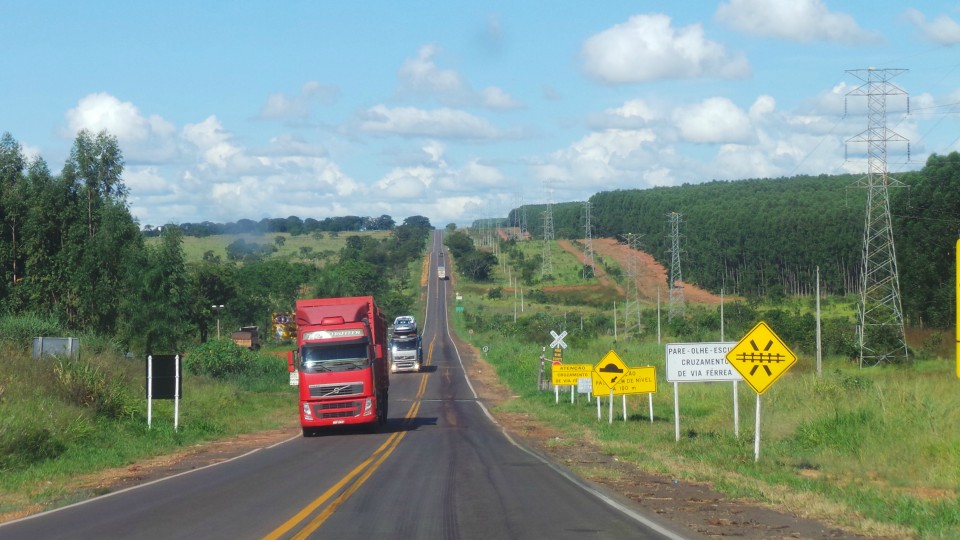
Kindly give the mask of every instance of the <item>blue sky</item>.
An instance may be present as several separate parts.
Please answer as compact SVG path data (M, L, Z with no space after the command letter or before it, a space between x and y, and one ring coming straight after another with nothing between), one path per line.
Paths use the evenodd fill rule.
M891 81L908 95L887 99L887 126L910 141L910 160L902 143L889 146L889 170L894 173L921 168L928 155L960 151L960 3L798 0L733 0L718 2L536 2L373 2L18 2L0 0L0 132L10 132L29 156L40 156L59 173L78 129L107 130L118 138L126 160L125 176L131 211L142 225L282 217L377 216L427 216L436 226L504 215L519 203L582 201L597 192L729 179L865 172L864 146L844 143L867 129L865 97L846 97L863 82L846 72L870 67L908 69Z

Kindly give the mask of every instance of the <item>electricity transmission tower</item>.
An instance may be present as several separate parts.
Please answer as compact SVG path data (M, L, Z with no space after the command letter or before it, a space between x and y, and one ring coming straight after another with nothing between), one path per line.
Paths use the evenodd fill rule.
M905 138L886 127L886 96L906 95L906 92L888 81L907 70L870 68L846 71L865 83L846 95L868 98L868 129L846 142L867 143L867 175L857 182L857 186L865 188L867 192L861 273L861 300L858 331L860 350L860 366L909 358L905 339L903 315L890 209L888 187L903 187L901 182L889 176L887 166L887 147L890 142L908 142ZM907 97L907 113L909 113L909 97Z
M541 271L541 280L546 276L553 276L553 268L551 256L552 245L554 241L554 235L552 211L552 203L548 201L545 211L543 215L544 231L543 259Z
M586 260L585 269L589 267L589 276L591 279L595 277L595 260L592 242L591 211L590 213L591 204L588 200L585 204L585 252Z
M668 216L671 224L671 249L672 257L670 273L670 281L669 285L670 297L669 312L668 319L672 321L675 316L682 317L685 312L684 294L682 280L682 275L680 263L680 256L681 255L679 226L681 219L681 214L672 211Z
M637 282L639 277L639 242L641 235L639 234L628 233L626 237L630 251L627 260L627 282L626 301L624 307L624 336L628 337L631 331L635 329L638 338L642 330L641 325L640 313L639 290L637 286ZM631 324L630 318L633 316L634 320Z

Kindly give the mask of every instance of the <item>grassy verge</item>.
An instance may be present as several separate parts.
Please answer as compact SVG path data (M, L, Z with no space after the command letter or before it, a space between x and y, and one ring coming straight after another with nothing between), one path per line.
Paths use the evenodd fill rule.
M786 506L794 511L876 534L930 538L960 538L960 431L960 401L952 362L937 358L905 366L859 369L840 358L826 358L822 377L815 374L811 358L803 358L762 396L760 460L754 461L753 443L756 394L745 384L738 385L739 438L734 432L732 383L680 384L680 441L675 439L674 388L664 380L664 349L655 342L619 341L605 335L567 352L566 362L596 364L607 350L615 349L628 365L656 365L659 391L654 396L654 422L648 420L647 396L628 396L628 419L620 417L620 397L614 407L617 419L610 425L605 402L602 421L597 421L596 408L581 396L576 404L569 404L569 392L555 405L553 393L536 391L539 345L495 332L469 332L464 317L453 317L457 333L478 347L489 346L485 357L519 398L505 407L524 411L570 435L569 440L587 439L600 445L605 451L649 471L710 484L728 495Z
M33 359L29 353L8 349L2 351L0 367L0 491L0 516L27 507L52 507L69 503L78 495L64 488L72 478L110 468L124 466L147 458L171 453L199 443L287 425L295 412L295 391L289 387L284 361L276 356L263 355L251 360L261 367L256 374L221 373L216 376L185 372L178 430L173 430L173 401L154 400L151 428L147 428L144 360L131 360L107 351L75 360L53 358ZM226 341L216 345L228 350L234 346Z

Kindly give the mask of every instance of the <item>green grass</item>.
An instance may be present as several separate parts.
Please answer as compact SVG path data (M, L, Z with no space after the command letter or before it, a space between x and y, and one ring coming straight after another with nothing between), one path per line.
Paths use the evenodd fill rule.
M131 360L112 353L88 355L68 369L57 359L34 360L27 352L5 348L0 365L0 455L0 515L30 505L59 506L96 492L75 492L71 479L105 469L124 466L146 458L167 454L204 442L285 425L296 415L296 397L284 372L271 381L241 376L219 379L185 374L178 429L174 431L173 401L153 400L152 429L147 427L144 366L144 359ZM117 405L104 408L103 403Z
M606 451L649 470L684 479L709 482L729 495L788 505L813 498L830 518L850 526L904 534L902 527L923 538L951 538L960 535L960 430L960 402L953 362L938 358L910 366L859 369L840 358L825 359L823 377L816 377L812 359L804 357L762 396L760 460L754 463L753 443L756 394L745 384L738 385L740 438L734 434L733 395L731 383L680 384L680 441L675 440L673 385L664 381L664 347L653 342L599 340L580 350L566 350L565 363L595 363L612 347L628 365L655 365L658 369L658 391L654 397L654 423L649 422L646 396L628 396L628 422L622 422L620 397L614 406L617 421L607 424L607 403L603 403L603 422L597 422L595 405L580 397L577 404L569 404L569 392L555 405L553 392L537 392L536 383L539 346L498 335L467 332L462 317L454 317L456 332L478 346L489 345L486 357L519 399L506 406L508 410L523 410L571 435L597 441Z

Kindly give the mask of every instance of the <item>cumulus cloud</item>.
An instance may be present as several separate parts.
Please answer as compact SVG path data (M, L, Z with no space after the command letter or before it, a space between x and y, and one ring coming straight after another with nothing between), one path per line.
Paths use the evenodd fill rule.
M754 134L750 118L746 113L727 98L716 97L705 100L697 104L679 109L674 114L675 122L681 136L685 141L697 143L747 143L754 139Z
M420 164L394 168L381 178L376 184L376 191L388 194L391 199L420 199L429 192L435 198L458 192L482 192L492 187L502 187L506 178L498 168L481 163L478 159L471 159L461 168L451 167L444 156L445 148L434 140L421 147L423 160Z
M950 17L946 15L939 15L929 22L919 10L911 8L904 13L904 17L915 26L923 38L934 43L941 45L952 45L960 43L960 25Z
M389 108L381 104L366 110L359 115L359 130L374 134L392 134L408 136L423 136L441 138L476 139L493 139L501 136L498 130L487 121L463 111L447 108L428 110L410 107Z
M565 149L553 153L547 161L532 165L532 171L537 180L564 191L575 190L590 191L636 187L636 172L654 165L656 152L652 145L658 140L653 130L608 129L588 134Z
M720 5L716 14L717 19L735 29L749 34L800 42L823 41L846 43L876 42L881 40L880 34L862 29L852 17L844 13L830 11L821 0L731 0Z
M260 112L259 117L265 119L305 120L309 118L312 109L315 105L332 103L338 95L338 89L332 86L324 85L315 81L305 83L298 94L292 95L281 93L275 93L270 95Z
M455 70L440 68L434 60L441 50L435 44L421 46L416 57L405 60L398 73L399 84L398 93L401 97L421 99L432 98L446 105L466 106L471 105L495 109L510 109L522 107L521 103L500 87L488 87L481 91L475 91Z
M137 106L130 102L122 101L112 95L103 92L86 95L78 102L77 106L67 111L65 115L70 138L83 129L96 133L105 130L116 137L127 159L135 161L153 161L173 158L176 152L175 136L176 132L174 125L158 115L144 115Z
M627 22L619 24L587 39L582 48L583 69L591 76L602 82L612 84L632 83L665 79L679 79L701 77L740 78L748 76L751 72L749 64L743 54L729 54L723 45L706 39L702 26L697 24L675 29L669 16L660 14L632 16Z

